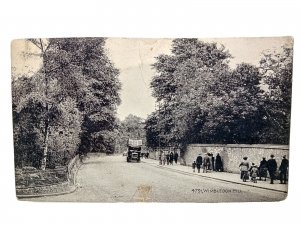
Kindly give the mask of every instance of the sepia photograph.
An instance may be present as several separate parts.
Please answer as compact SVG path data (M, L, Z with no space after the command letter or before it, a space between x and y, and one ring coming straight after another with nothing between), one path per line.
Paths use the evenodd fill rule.
M11 43L11 76L15 185L17 199L23 201L48 202L144 202L167 203L268 202L281 201L287 198L289 178L289 156L293 63L293 38L289 36L276 37L184 38L113 38L96 37L15 39Z

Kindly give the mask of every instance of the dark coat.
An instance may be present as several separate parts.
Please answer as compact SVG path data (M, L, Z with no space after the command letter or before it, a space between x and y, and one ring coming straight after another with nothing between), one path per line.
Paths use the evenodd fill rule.
M196 164L198 165L202 165L202 157L200 156L198 156L196 160Z
M268 166L268 162L264 159L260 162L259 171L260 178L261 177L267 177Z
M179 159L178 158L178 154L179 153L175 152L174 157L175 160Z
M280 164L279 170L283 171L287 171L289 162L288 160L284 158L283 160L282 158L281 166Z
M269 159L268 162L268 170L272 172L275 172L277 169L277 164L275 159Z
M216 156L216 160L215 167L216 165L216 170L221 170L223 166L222 164L222 160L220 155L219 154Z
M174 157L172 151L170 154L170 161L173 161Z
M263 168L268 168L268 162L264 159L260 162L260 166L258 167Z

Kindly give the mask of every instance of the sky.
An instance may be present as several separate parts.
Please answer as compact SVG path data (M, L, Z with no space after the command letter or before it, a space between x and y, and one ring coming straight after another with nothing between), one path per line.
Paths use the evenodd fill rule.
M122 120L130 114L146 119L149 114L155 110L155 100L152 96L152 91L150 88L150 82L155 73L151 66L155 61L155 57L161 54L170 54L172 39L143 39L121 38L108 38L105 46L109 57L114 64L120 71L119 77L122 87L120 93L121 103L117 110L117 116ZM233 68L238 64L243 62L258 65L262 51L277 51L284 45L292 45L292 39L289 37L277 37L275 38L210 38L198 39L207 42L216 42L225 46L229 51L233 57L230 62L230 66ZM41 63L40 57L36 56L37 49L29 43L22 40L17 40L12 42L12 74L15 78L21 74L33 75L40 67ZM26 57L25 53L33 53L30 57Z
M151 95L150 82L155 73L151 66L155 61L155 57L161 54L170 54L172 39L137 39L115 38L109 38L106 43L109 56L116 66L120 71L120 75L119 77L122 85L122 89L120 93L121 97L121 105L117 108L118 116L122 121L127 115L132 114L146 119L149 114L155 110L155 100ZM291 45L292 39L288 37L277 37L275 38L210 38L198 39L207 42L216 42L225 46L233 56L229 64L233 68L238 64L243 62L258 65L262 51L274 51L279 50L282 45Z

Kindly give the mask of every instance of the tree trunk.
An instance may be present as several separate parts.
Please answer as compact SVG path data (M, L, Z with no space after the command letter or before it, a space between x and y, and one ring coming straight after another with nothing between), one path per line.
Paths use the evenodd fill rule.
M46 102L46 106L45 107L46 111L45 126L43 151L43 156L41 162L41 169L44 170L46 169L47 163L48 144L49 130L49 117L48 119L49 113L49 107L48 102ZM43 63L43 70L45 82L45 93L46 101L49 101L48 100L48 78L46 72L46 66L45 53L43 45L41 39L40 40L42 53Z
M45 125L45 132L44 141L43 152L43 156L41 162L41 169L44 170L46 169L47 156L48 150L48 143L49 131L48 127L49 127L48 123L48 119L47 118Z

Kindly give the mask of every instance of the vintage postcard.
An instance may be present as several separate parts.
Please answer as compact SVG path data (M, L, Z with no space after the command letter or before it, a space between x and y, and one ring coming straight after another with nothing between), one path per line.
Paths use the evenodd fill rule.
M16 195L19 200L57 202L193 202L201 203L230 202L259 202L284 200L288 194L289 149L293 60L293 37L225 38L185 38L165 39L97 38L53 38L47 39L35 38L12 41L12 97Z

